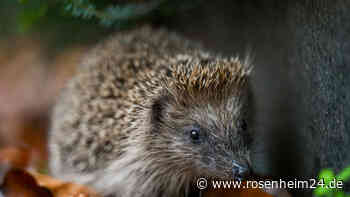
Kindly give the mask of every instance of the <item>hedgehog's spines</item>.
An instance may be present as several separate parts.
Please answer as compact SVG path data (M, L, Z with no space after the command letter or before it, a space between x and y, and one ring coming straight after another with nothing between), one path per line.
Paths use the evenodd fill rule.
M248 158L240 128L236 125L245 118L246 110L244 100L247 89L247 83L251 70L250 66L240 62L237 58L225 58L205 51L201 47L164 30L154 30L148 26L134 31L121 33L102 43L88 55L82 65L79 73L64 91L54 110L52 129L50 136L51 154L50 166L53 174L59 178L83 184L89 184L104 194L117 194L127 197L156 196L155 192L168 196L181 196L180 192L188 190L189 184L202 166L217 167L211 171L202 170L204 174L226 175L226 171L220 169L231 167L232 162L227 160L235 158L242 163ZM185 128L195 124L200 124L209 131L218 133L207 134L215 137L207 151L193 152L199 147L189 142L188 138L183 136ZM202 163L198 166L198 162L210 162L218 160L218 163ZM231 139L227 138L229 132L235 137ZM202 155L211 151L216 154ZM207 157L204 161L199 159ZM232 148L232 144L238 147Z

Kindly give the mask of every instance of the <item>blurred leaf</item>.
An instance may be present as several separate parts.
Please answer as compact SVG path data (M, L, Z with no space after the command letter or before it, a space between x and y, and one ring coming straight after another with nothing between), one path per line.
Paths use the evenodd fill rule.
M331 188L327 187L329 185L330 181L333 181L334 179L338 180L345 181L349 180L350 176L350 166L349 166L346 168L336 176L335 176L334 172L330 169L325 169L321 171L319 175L319 179L323 179L324 181L325 187L317 187L313 192L315 196L325 196L344 197L345 195L346 194L342 191L339 191L339 190L335 188Z
M343 170L343 171L338 174L340 175L337 175L337 179L339 180L348 181L350 178L350 166L348 166L348 167Z
M244 197L273 197L271 194L267 193L261 189L255 188L250 188L248 184L247 186L247 182L242 182L243 185L244 183L247 187L246 188L224 189L218 189L210 188L210 187L205 190L203 190L203 197L237 197L235 196ZM273 196L275 197L290 197L290 195L285 191L283 192L281 192L276 195Z
M101 24L108 26L113 24L118 23L136 18L147 14L158 7L162 2L167 0L151 0L144 2L144 1L137 3L132 2L121 5L117 5L111 4L106 3L103 8L97 9L96 3L88 0L65 0L65 10L71 13L76 17L80 17L84 19L88 19L95 18L99 19Z
M21 3L28 3L28 0L17 0Z
M325 184L327 184L335 178L335 175L333 171L329 169L325 169L321 171L319 175L319 179L323 179Z
M27 171L14 168L7 170L4 179L3 184L0 185L0 197L2 193L4 197L102 197L96 193L96 192L89 188L81 185L61 181L48 176L36 173L28 173Z
M325 186L328 185L329 182L335 178L335 176L334 172L330 169L324 169L320 172L318 180L322 180L325 182L323 182ZM330 188L326 187L322 187L318 186L313 192L315 196L321 196L330 194L332 190Z
M19 24L19 32L20 32L24 33L29 31L32 27L35 24L43 17L46 15L49 7L48 3L43 3L39 2L41 3L31 4L31 6L23 10L23 11L19 16L19 20L18 18Z
M54 197L101 197L101 196L91 189L87 187L77 184L65 182L52 178L52 177L36 173L31 174L34 176L39 185L43 187L48 188L52 193Z
M345 193L343 192L336 192L335 195L335 197L345 197Z
M52 197L52 193L46 188L39 186L36 181L32 175L23 170L15 169L10 169L6 174L4 178L3 184L1 186L2 191L5 197L39 197L37 196L44 197Z
M14 147L10 147L6 148L0 149L0 165L8 165L11 167L21 168L24 169L27 167L28 167L30 160L30 152L27 150L22 148Z

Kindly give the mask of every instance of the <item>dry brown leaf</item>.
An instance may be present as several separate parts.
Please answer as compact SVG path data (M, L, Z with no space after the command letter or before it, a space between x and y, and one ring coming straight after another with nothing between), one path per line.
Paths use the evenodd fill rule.
M27 150L22 148L16 147L5 147L7 148L0 149L0 165L6 165L12 167L24 169L27 167L30 161L30 152Z
M66 182L61 181L53 178L49 176L36 173L32 173L33 175L36 179L39 185L40 185L47 188L52 192L54 197L102 197L96 193L96 192L89 188L88 187L77 184Z
M208 190L208 191L204 193L204 197L273 197L273 196L269 194L264 192L263 190L257 189L253 189L249 188L251 189L222 189Z
M30 174L23 170L19 169L10 169L6 174L4 178L3 183L1 186L1 191L4 195L6 197L52 197L52 193L46 188L39 186L36 181Z
M291 195L284 189L271 189L267 191L261 190L263 189L253 188L246 188L244 189L209 189L205 192L203 196L206 197L291 197Z

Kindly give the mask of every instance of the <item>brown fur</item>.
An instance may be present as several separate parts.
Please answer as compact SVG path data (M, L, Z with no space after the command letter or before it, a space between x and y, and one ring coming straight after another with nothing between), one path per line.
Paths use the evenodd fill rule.
M52 173L59 178L91 185L103 194L127 197L188 196L196 177L206 176L211 177L235 177L232 172L233 162L249 166L249 129L244 128L250 119L249 85L248 80L251 68L247 63L242 63L236 58L225 58L203 51L201 47L164 30L155 30L149 27L144 27L138 30L121 33L101 44L85 57L80 73L69 83L54 109L52 129L50 138L51 166ZM193 126L200 129L200 142L193 142L189 132Z

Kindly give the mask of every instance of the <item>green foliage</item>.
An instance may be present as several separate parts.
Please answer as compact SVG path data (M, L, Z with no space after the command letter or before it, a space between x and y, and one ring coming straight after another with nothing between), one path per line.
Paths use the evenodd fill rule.
M112 24L124 22L133 19L138 18L147 14L159 6L159 5L168 0L152 0L144 2L138 3L129 3L122 5L107 4L98 9L96 4L89 0L65 0L65 10L72 13L73 16L80 17L84 19L88 19L95 18L99 20L102 25L111 26Z
M26 4L26 9L22 9L24 10L18 15L18 21L19 25L18 28L19 32L28 32L34 24L36 24L42 17L46 16L49 6L48 2L47 1L37 0L32 1L29 5L28 0L20 0L20 3L25 4Z
M72 16L83 19L92 23L99 23L109 27L113 26L119 28L123 26L145 21L152 22L152 19L173 16L179 11L191 8L195 5L198 5L199 0L128 0L121 1L107 0L53 0L49 1L45 0L19 0L16 2L21 4L23 8L23 12L19 17L20 31L24 32L30 30L32 26L44 20L48 13L55 13L60 16L68 18Z
M318 197L326 196L329 197L350 197L350 194L346 194L338 188L334 187L334 183L338 181L342 181L343 183L350 180L350 166L346 168L336 176L335 175L333 171L329 169L325 169L320 172L319 176L319 180L323 180L324 185L321 185L317 187L314 191L314 195Z

